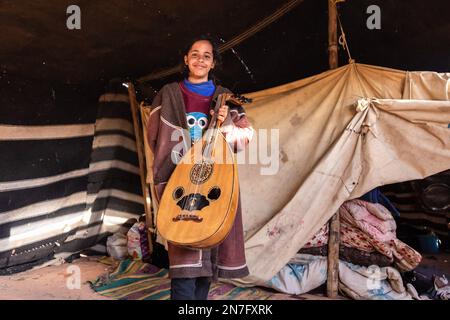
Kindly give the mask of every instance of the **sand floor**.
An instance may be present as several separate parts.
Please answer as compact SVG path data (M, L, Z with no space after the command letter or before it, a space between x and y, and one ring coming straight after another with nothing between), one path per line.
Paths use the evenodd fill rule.
M0 276L0 300L107 300L109 299L94 292L86 281L92 281L102 274L113 270L114 266L99 262L100 257L84 257L69 263L60 263L42 267L37 267L17 274L5 276ZM422 262L434 267L437 265L444 270L450 270L449 263L450 254L445 254L440 256L424 255ZM327 297L306 294L301 296L308 299L315 300L329 299ZM294 298L284 294L276 294L273 299L285 300ZM340 296L339 299L346 299Z

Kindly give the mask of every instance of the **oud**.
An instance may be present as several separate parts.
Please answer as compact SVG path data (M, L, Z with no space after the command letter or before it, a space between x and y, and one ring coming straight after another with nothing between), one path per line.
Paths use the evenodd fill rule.
M169 180L161 199L157 217L157 228L161 235L168 241L176 245L198 248L209 248L220 244L227 236L233 225L237 209L239 193L238 175L234 152L219 129L222 123L217 119L217 111L219 107L229 102L239 105L251 101L243 97L226 93L218 96L215 108L215 113L211 120L208 130L187 152L176 167Z

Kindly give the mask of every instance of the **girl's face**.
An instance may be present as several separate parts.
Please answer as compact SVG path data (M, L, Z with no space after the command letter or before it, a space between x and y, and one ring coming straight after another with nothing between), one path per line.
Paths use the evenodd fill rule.
M187 55L184 56L184 60L189 69L189 80L196 82L203 82L208 80L208 74L210 70L214 68L215 62L214 64L213 48L210 42L206 40L201 40L195 42L192 46Z

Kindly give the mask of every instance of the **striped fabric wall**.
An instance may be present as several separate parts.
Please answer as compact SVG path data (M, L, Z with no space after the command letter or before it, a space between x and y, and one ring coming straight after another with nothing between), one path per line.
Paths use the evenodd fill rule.
M103 95L98 103L89 101L81 92L64 88L54 89L37 84L29 94L2 94L0 113L0 273L17 272L35 264L57 257L66 257L81 250L94 246L101 252L104 247L95 246L121 227L130 225L129 219L137 219L145 212L141 195L138 165L127 92L114 90Z
M444 248L450 248L450 169L422 180L411 181L384 186L380 190L389 198L401 214L397 221L399 228L403 226L410 230L409 236L419 235L425 232L433 231L441 240Z

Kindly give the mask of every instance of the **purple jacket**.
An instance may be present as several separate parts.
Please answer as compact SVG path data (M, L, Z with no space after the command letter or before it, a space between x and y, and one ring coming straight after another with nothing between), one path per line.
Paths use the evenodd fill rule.
M158 203L163 193L165 186L176 166L172 160L174 156L174 147L181 141L171 141L174 133L179 132L179 137L185 141L189 141L185 107L182 94L178 83L174 82L164 86L155 98L152 104L147 130L149 146L154 155L153 168L153 177ZM175 246L169 243L170 278L182 278L205 277L240 278L248 275L248 269L246 265L241 207L239 202L235 222L229 235L218 247L206 250L193 249ZM244 109L240 106L230 105L229 114L223 124L222 131L228 142L236 152L244 148L252 138L253 130L247 119ZM220 93L231 92L227 89L218 85L213 96L213 101Z

